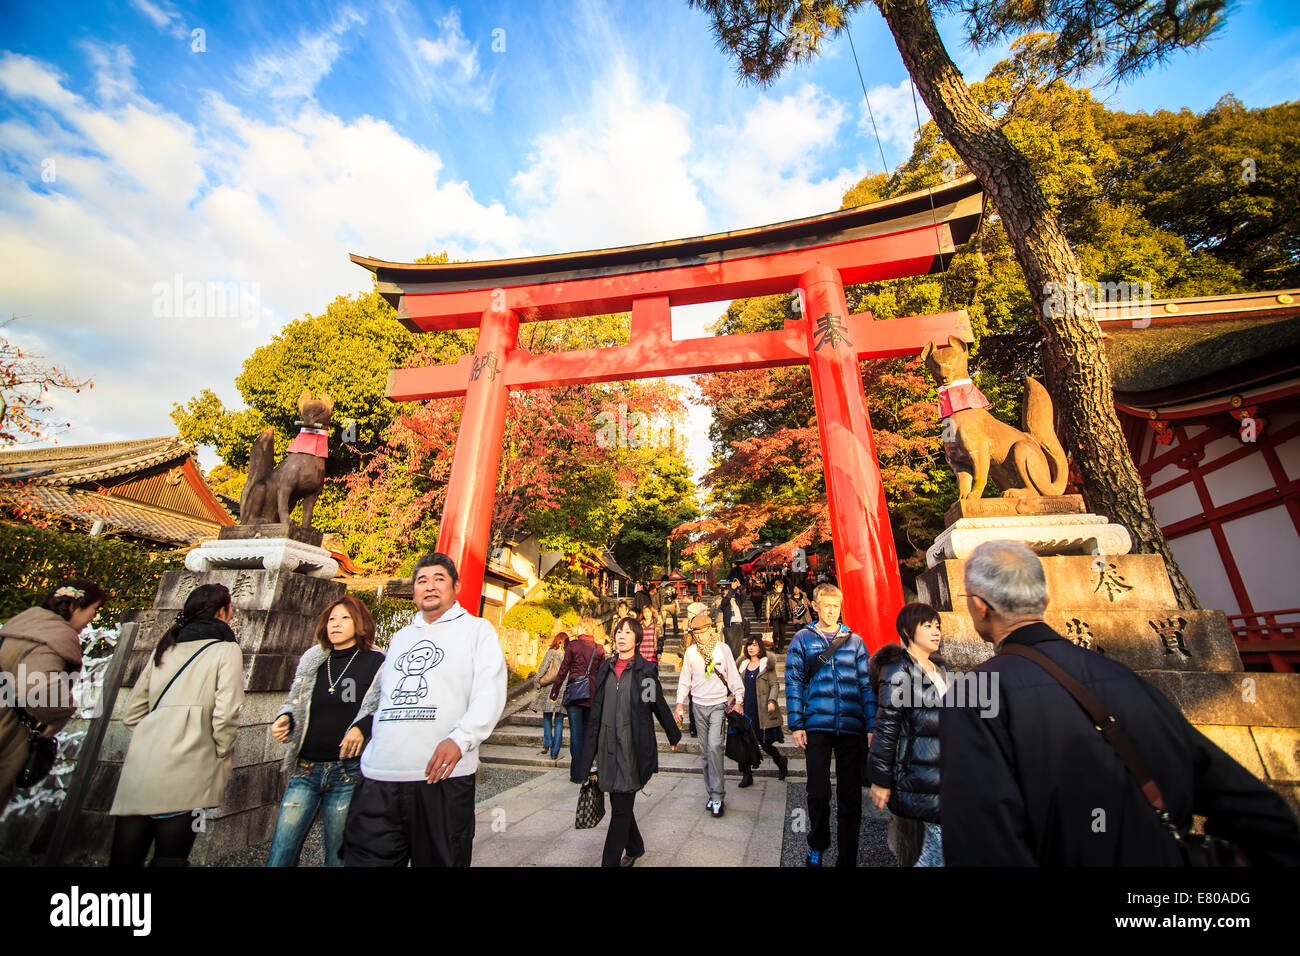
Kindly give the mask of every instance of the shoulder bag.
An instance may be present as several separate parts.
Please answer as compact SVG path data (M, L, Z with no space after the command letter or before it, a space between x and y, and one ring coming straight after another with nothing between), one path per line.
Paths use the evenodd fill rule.
M852 631L842 625L840 635L830 642L826 650L816 656L817 663L806 676L806 681L811 681L847 641L852 635Z
M561 665L561 661L552 656L552 662L545 672L545 674L538 679L538 685L542 687L551 685L554 681Z
M1004 644L998 653L1021 657L1038 665L1057 681L1075 700L1088 715L1095 727L1112 747L1137 783L1142 793L1179 848L1184 864L1189 867L1243 866L1243 858L1236 844L1209 835L1193 834L1180 828L1173 822L1165 805L1162 792L1130 739L1099 699L1080 682L1040 651L1020 644Z
M563 703L566 707L574 702L591 698L590 683L590 673L595 660L596 645L593 643L591 654L587 668L583 675L579 677L570 677L564 693Z
M226 643L221 640L213 640L201 648L190 657L180 668L163 689L149 711L150 715L157 709L166 693L175 682L190 664L206 650L215 644Z

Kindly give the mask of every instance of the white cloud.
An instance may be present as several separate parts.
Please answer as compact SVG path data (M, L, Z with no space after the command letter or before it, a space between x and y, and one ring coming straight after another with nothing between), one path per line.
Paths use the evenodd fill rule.
M424 60L434 67L440 67L446 64L452 64L463 80L470 80L477 76L479 71L477 51L462 31L458 11L453 9L437 23L444 33L433 41L423 38L417 39L417 49Z
M445 248L455 257L491 258L504 254L503 238L519 235L522 225L499 204L478 203L467 184L447 180L440 157L369 116L346 122L308 102L280 126L260 122L213 94L201 103L193 123L164 111L123 82L83 97L70 89L62 75L31 57L0 55L0 97L24 104L26 114L7 120L0 153L0 305L20 319L8 329L13 340L95 380L95 390L53 397L59 413L76 425L67 442L168 432L170 407L208 386L237 402L232 383L243 359L290 317L322 310L334 297L368 287L368 276L345 258L349 250L405 259ZM157 317L157 290L169 290L178 274L183 283L242 283L270 313L245 316L233 305L220 315ZM43 158L54 158L55 182L42 181ZM104 63L123 63L108 50Z
M179 38L187 38L188 34L180 14L169 0L159 0L155 2L148 0L130 0L131 5L145 16L160 30L166 31Z
M708 185L729 229L748 227L827 212L838 208L844 191L864 175L862 167L842 168L825 175L821 171L827 154L835 150L847 112L843 104L808 82L795 92L779 98L761 96L736 125L716 127L707 144L707 154L698 161L697 174Z
M859 108L858 134L862 141L861 155L868 166L874 171L880 171L880 150L876 138L878 132L889 172L910 157L918 130L917 120L918 112L922 127L931 116L918 95L914 106L910 79L904 79L895 86L879 85L869 90L870 112L865 101ZM875 126L873 131L872 120L873 115Z
M365 23L366 17L350 8L346 8L323 30L314 34L300 33L295 43L262 52L239 71L244 83L254 90L267 92L275 99L296 99L312 96L317 85L331 70L341 51L340 37L347 33L354 25Z
M485 75L480 62L477 47L463 31L458 10L454 7L436 23L440 31L433 39L412 34L409 24L420 22L420 10L398 0L387 9L396 50L405 60L401 67L404 81L427 104L470 106L482 112L490 111L494 103L497 76L495 67Z
M541 251L555 252L639 243L708 233L709 215L699 195L688 160L691 140L688 116L673 105L644 97L634 77L617 65L610 76L592 85L592 107L586 112L566 117L558 128L533 141L525 167L511 180L527 227L524 240Z

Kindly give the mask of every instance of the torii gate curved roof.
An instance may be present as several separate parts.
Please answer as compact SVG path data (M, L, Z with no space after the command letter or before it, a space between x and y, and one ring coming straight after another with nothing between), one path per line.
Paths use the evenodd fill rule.
M965 176L942 186L826 214L711 235L621 247L531 257L443 264L401 263L351 254L351 260L377 275L379 293L397 310L402 323L415 332L476 327L493 291L503 289L522 322L631 310L633 299L654 292L645 282L647 274L664 272L664 292L672 305L688 305L748 295L787 293L813 260L838 267L845 284L939 271L942 259L976 232L983 210L983 191L973 176ZM863 257L863 247L875 239L883 254ZM907 250L908 236L924 240ZM636 286L619 279L641 277Z

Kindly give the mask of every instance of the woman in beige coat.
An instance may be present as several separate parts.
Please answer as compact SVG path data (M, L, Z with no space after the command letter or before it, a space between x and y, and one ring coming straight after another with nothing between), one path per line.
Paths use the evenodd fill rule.
M68 579L54 588L40 607L29 608L6 621L0 631L0 675L14 699L4 700L9 694L0 695L0 811L14 794L16 781L28 757L33 732L47 738L54 736L75 713L71 689L82 664L79 633L98 613L106 599L105 592L92 581Z
M142 867L153 843L153 866L185 866L199 828L194 826L195 816L219 805L233 767L233 755L243 697L243 656L228 623L232 613L229 591L221 584L208 584L194 588L172 627L164 634L149 665L141 672L122 720L133 732L110 814L117 817L109 866Z

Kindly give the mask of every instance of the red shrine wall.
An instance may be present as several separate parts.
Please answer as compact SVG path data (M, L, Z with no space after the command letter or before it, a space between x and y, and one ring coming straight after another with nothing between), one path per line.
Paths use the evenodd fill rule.
M1291 640L1300 621L1300 436L1300 401L1294 398L1258 412L1267 422L1255 441L1243 441L1240 424L1223 410L1194 418L1152 421L1124 415L1125 431L1156 516L1183 571L1204 607L1224 610L1240 642L1261 635L1250 628L1289 622ZM1300 654L1288 654L1292 667L1300 666Z

